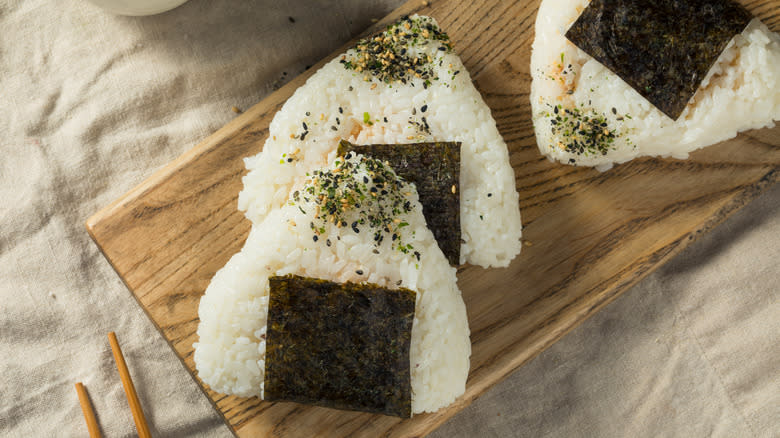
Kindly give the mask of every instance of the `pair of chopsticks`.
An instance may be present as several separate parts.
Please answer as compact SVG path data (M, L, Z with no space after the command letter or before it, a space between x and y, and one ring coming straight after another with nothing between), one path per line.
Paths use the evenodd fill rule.
M140 438L151 438L148 426L125 360L123 356L114 332L107 333L112 351L128 401L134 420L138 434ZM75 385L80 403L87 425L88 430L91 438L101 438L94 411L90 402L83 384L80 382Z

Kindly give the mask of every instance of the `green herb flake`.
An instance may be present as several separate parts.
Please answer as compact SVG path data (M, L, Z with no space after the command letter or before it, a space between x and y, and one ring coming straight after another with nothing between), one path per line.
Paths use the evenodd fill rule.
M347 69L363 75L365 82L374 78L385 84L400 83L405 84L414 79L423 79L425 89L430 84L430 80L439 80L433 69L440 53L448 53L452 51L449 36L445 33L427 17L414 17L405 16L381 33L361 40L356 44L352 51L342 57L340 63ZM409 48L430 46L436 49L435 56L422 54L413 56Z
M461 240L460 223L460 143L454 142L422 143L382 145L354 145L342 139L338 148L339 157L351 152L368 156L389 164L397 174L405 180L415 184L426 221L444 254L452 265L459 265ZM409 225L406 221L402 221L395 226L399 230ZM400 251L407 253L411 249L399 244Z
M615 127L605 114L599 113L592 108L583 106L579 107L566 107L559 105L549 105L552 110L543 112L542 116L547 119L551 133L558 143L549 147L557 147L569 153L588 156L595 155L607 155L610 150L614 150L616 140L623 135L629 144L631 139L626 136L626 132L620 126ZM619 114L616 109L612 107L612 113L615 117L617 122L622 123L624 117L630 119L630 116Z
M309 194L317 212L311 227L315 235L326 235L328 226L345 227L356 233L366 232L373 236L375 246L379 247L387 237L391 242L391 248L398 249L405 246L406 238L398 225L405 222L399 217L411 213L415 207L408 198L411 194L411 189L406 181L394 173L390 167L380 160L363 156L358 159L352 154L344 154L344 160L335 160L333 168L315 170L300 191ZM301 195L293 194L295 201ZM308 203L310 198L304 198Z

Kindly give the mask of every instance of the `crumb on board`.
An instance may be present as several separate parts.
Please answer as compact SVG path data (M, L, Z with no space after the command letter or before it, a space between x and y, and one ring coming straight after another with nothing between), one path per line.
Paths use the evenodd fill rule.
M242 113L242 110L236 106L232 106L231 110L235 113L238 114Z
M525 246L530 247L534 246L532 242L528 240L524 240L523 242Z

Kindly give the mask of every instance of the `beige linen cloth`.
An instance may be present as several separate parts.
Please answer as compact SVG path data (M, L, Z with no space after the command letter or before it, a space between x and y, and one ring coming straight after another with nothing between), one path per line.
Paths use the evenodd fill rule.
M84 231L84 220L234 117L231 107L247 108L402 2L398 0L288 1L191 0L182 7L158 16L138 18L112 16L81 0L0 0L0 226L0 437L87 436L73 384L80 381L86 385L105 437L135 436L134 426L107 342L106 332L117 332L154 436L230 436L227 428ZM604 436L767 437L780 435L780 266L780 187L775 187L496 387L434 433L434 437L519 436Z

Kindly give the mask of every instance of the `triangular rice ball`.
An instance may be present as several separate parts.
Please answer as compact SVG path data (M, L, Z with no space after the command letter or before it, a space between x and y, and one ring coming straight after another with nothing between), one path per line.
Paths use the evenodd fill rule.
M412 413L432 412L450 404L464 392L469 369L471 348L466 308L457 285L456 269L450 265L426 225L415 187L372 165L377 162L358 155L346 160L336 160L321 172L312 171L308 183L253 227L244 246L213 278L199 304L199 326L194 358L199 377L215 391L247 397L263 395L266 326L269 300L269 277L291 274L343 283L370 283L393 289L404 287L417 293L409 354L411 378ZM369 177L381 171L384 182L380 189L389 192L380 200L370 195L377 186ZM345 195L350 200L334 215L328 212L327 205ZM392 214L397 205L401 205L401 214ZM379 222L361 221L368 218L379 218ZM333 195L326 194L332 187Z
M640 156L658 156L685 159L691 151L732 138L740 131L774 126L773 120L780 119L780 37L756 19L729 42L680 116L675 120L664 114L614 73L565 38L565 34L589 4L588 0L543 0L537 16L531 61L532 81L531 100L537 141L540 151L549 158L563 163L596 167L603 170Z
M431 17L414 16L403 19L379 35L365 40L324 66L290 97L271 122L269 136L261 153L245 160L249 172L244 179L244 188L239 197L239 206L253 223L259 223L273 210L282 204L310 170L322 166L335 157L339 141L344 139L356 144L392 144L445 141L461 142L460 200L461 246L460 262L488 266L506 266L520 252L521 222L514 176L507 149L488 108L475 88L460 59L453 53L447 37Z

